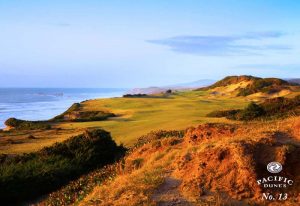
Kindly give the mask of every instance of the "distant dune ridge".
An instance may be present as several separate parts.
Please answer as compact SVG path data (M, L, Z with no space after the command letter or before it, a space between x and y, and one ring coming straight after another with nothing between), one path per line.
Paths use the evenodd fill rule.
M289 79L286 79L286 81L293 83L300 84L300 78L293 78Z
M189 90L193 89L210 85L215 82L215 80L207 79L204 79L196 81L193 82L183 83L165 86L159 87L138 88L136 88L132 89L127 92L129 94L152 94L164 92L168 90Z

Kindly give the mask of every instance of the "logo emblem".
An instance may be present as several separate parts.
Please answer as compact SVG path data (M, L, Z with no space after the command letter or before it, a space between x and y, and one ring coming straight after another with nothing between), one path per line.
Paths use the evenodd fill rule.
M267 170L271 173L280 173L278 172L282 171L282 165L278 162L270 162L267 166Z

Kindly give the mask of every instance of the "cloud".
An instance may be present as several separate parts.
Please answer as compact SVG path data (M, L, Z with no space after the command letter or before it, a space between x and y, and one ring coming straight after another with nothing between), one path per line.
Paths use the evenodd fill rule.
M239 65L238 65L234 68L241 69L252 69L256 68L257 69L272 70L276 69L277 70L299 70L300 66L300 64L241 64Z
M174 52L194 54L206 56L216 56L239 55L260 55L263 51L276 50L276 51L289 50L292 48L286 45L279 45L271 44L265 45L261 44L261 40L273 38L279 38L286 34L280 32L276 32L247 33L243 35L219 36L177 36L165 39L152 40L148 40L147 42L160 45L168 46ZM241 43L244 41L248 41L248 43ZM249 40L253 42L251 44Z
M68 23L67 23L57 23L56 26L63 27L68 27L72 25Z

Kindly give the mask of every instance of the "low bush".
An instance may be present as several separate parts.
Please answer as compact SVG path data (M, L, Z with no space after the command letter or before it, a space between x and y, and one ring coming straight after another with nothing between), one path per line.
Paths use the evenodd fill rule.
M50 121L59 122L65 121L78 122L97 121L105 120L109 118L110 117L115 117L116 115L112 113L108 112L100 111L82 111L81 108L81 104L77 103L74 103L68 110L61 114L57 116L50 120Z
M257 104L253 102L250 102L247 107L239 112L235 115L236 119L241 120L247 121L248 120L252 120L262 116L265 114L264 108Z
M11 127L15 129L22 130L31 130L40 129L44 130L47 129L51 129L51 125L44 121L30 121L22 120L14 118L10 118L5 121L5 125Z
M96 130L89 130L82 134L71 138L61 143L57 143L50 147L46 147L37 152L27 154L12 156L5 155L0 157L0 201L3 203L8 203L19 202L39 197L39 196L52 191L60 187L70 181L91 170L108 164L113 162L125 153L125 148L116 144L112 139L109 133L103 130L98 129Z
M135 150L134 149L150 142L153 142L154 145L155 140L159 140L165 138L175 137L182 138L184 137L185 131L181 130L159 130L157 131L152 131L147 134L142 136L138 138L137 142L131 149L131 150ZM158 142L157 144L159 144Z
M135 97L145 97L148 95L146 94L126 94L122 96L125 98L126 98L130 97L128 98L132 97L130 98Z
M78 122L93 121L100 121L108 119L110 117L115 117L116 115L112 113L108 112L98 111L86 111L82 112L79 112L77 117L73 119L70 119L70 121Z
M207 113L207 117L228 117L230 119L235 119L235 115L241 111L239 110L222 110L220 111L213 111L208 114Z
M285 113L291 111L295 111L298 109L296 108L300 106L300 95L290 99L288 98L279 97L277 98L267 100L263 103L260 105L265 109L268 114L280 114Z

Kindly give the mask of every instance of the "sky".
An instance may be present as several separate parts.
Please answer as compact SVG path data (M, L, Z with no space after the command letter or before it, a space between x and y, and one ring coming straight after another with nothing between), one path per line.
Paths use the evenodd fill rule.
M290 0L137 0L96 0L49 1L17 0L0 0L0 87L92 87L127 88L169 85L207 79L217 80L228 75L241 75L245 74L263 77L300 78L300 1Z

